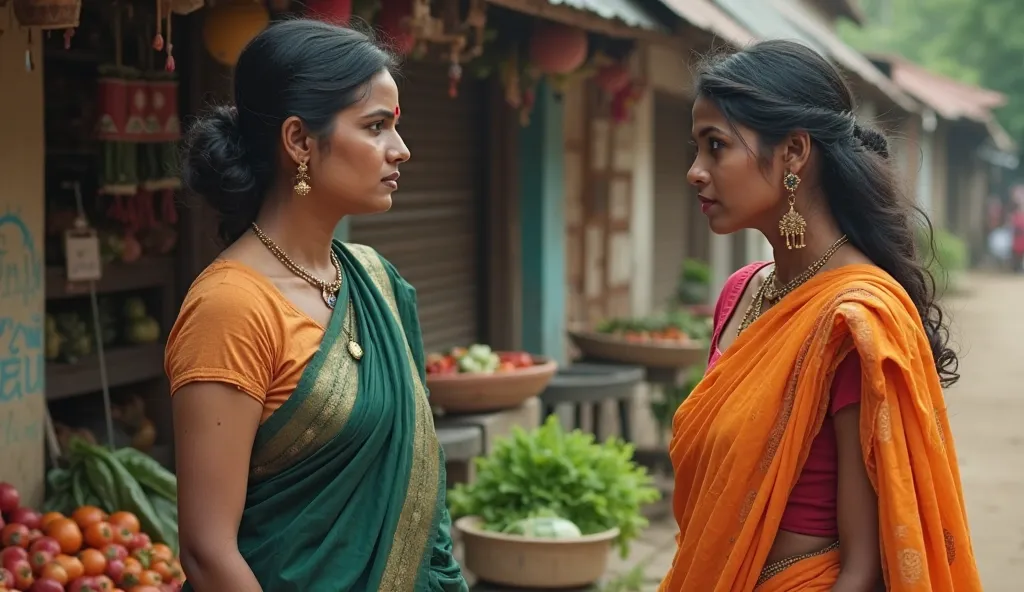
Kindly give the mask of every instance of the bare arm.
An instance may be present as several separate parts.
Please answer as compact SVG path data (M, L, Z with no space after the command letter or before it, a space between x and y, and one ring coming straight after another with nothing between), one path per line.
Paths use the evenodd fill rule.
M172 398L178 483L179 527L182 563L187 579L196 592L262 592L262 588L237 549L237 534L245 500L251 450L262 412L259 402L230 385L214 382L200 382L185 385Z
M860 440L860 405L849 405L839 410L834 416L837 445L838 469L838 528L841 547L841 572L831 592L873 592L880 583L881 567L878 524L878 506L877 497L866 471Z

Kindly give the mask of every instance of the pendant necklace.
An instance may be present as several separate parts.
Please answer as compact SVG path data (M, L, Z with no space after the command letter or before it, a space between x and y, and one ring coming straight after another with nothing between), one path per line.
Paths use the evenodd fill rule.
M322 299L327 307L332 310L336 307L343 277L341 263L333 249L330 255L332 263L336 271L336 277L333 281L328 282L316 277L292 260L254 221L251 226L256 236L279 261L291 272L311 285L320 289ZM356 340L353 332L355 311L350 297L348 310L346 314L344 330L348 339L347 349L351 357L356 360L360 360L364 352L362 347Z

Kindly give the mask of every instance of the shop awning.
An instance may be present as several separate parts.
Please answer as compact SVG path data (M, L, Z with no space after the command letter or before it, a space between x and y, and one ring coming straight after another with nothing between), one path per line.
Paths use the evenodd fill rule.
M965 120L984 126L994 149L1009 153L1016 152L1017 148L1010 136L995 119L993 110L1006 105L1007 97L999 92L963 83L937 74L898 56L874 56L873 60L889 70L891 78L894 84L944 119L951 121Z
M910 113L918 110L916 103L896 86L865 57L844 43L835 33L808 14L806 8L791 0L716 0L717 4L759 38L789 39L804 43L830 59L865 83L877 89L894 103Z
M755 36L709 0L661 0L664 4L684 20L696 27L723 39L737 47L741 47L755 40Z
M664 38L671 32L664 26L636 0L487 0L489 3L541 18L572 25L592 31L615 37L644 37L653 35Z

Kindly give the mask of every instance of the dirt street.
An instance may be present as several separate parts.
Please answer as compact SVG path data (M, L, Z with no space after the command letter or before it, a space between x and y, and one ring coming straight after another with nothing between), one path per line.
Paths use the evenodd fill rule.
M974 275L962 283L968 294L949 299L948 307L954 318L954 339L960 346L962 380L946 393L958 452L974 547L986 592L1018 592L1024 579L1024 345L1024 276Z

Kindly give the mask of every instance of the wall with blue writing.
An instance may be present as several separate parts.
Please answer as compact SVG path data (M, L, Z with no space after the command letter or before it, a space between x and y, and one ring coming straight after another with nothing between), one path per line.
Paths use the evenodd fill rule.
M31 48L35 69L29 73L25 67L26 35L10 34L18 30L8 11L0 11L0 29L9 33L0 37L0 121L0 481L10 481L22 491L23 503L35 505L42 501L44 477L44 318L45 296L44 284L43 227L44 222L43 61L39 35L33 35Z

